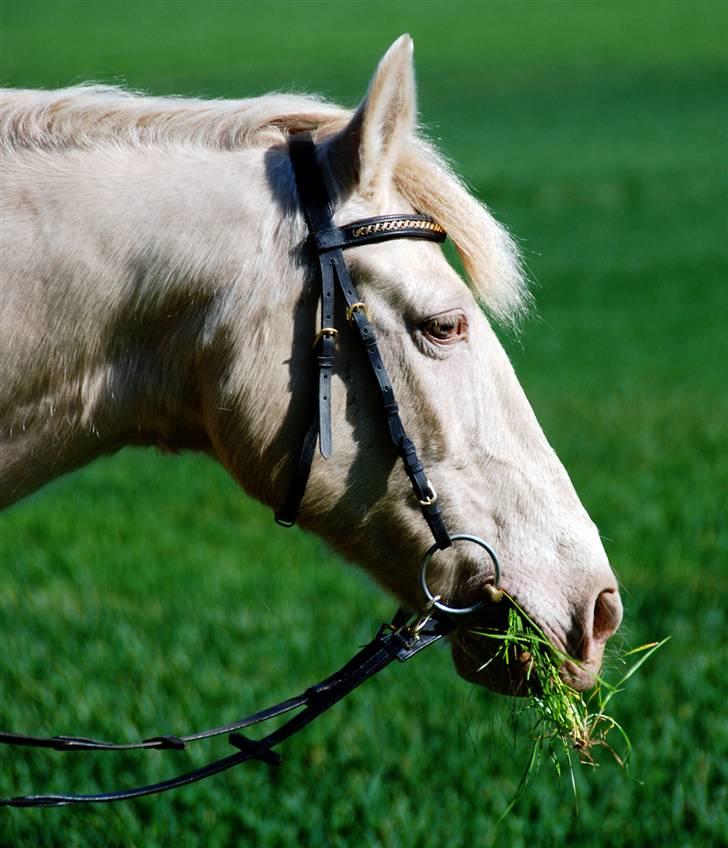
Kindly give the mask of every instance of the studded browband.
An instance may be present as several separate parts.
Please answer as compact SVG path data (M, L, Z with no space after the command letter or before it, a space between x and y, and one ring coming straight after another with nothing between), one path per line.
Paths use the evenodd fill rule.
M289 148L299 196L310 232L309 243L316 252L320 270L321 290L321 326L315 340L316 368L318 375L318 404L302 443L284 504L276 514L276 521L285 527L294 524L307 485L317 441L322 456L327 459L332 453L331 409L332 381L337 332L334 323L334 295L337 282L347 304L347 316L364 347L382 399L389 435L402 460L423 514L439 548L450 546L450 537L441 516L436 494L417 455L414 444L405 432L390 380L381 357L365 304L361 302L356 292L343 256L344 249L400 238L413 238L441 242L446 238L446 231L429 216L420 214L385 215L360 220L338 227L333 224L331 203L316 157L315 145L308 133L292 138Z
M393 238L419 238L442 242L446 237L446 231L429 216L416 214L409 215L387 215L359 220L343 226L312 233L314 241L319 252L340 248L359 246L379 242Z

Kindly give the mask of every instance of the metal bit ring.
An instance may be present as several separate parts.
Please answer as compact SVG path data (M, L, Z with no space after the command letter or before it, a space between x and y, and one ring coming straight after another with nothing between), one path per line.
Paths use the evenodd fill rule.
M452 615L465 615L470 614L480 609L487 603L489 599L484 599L466 607L451 607L441 602L438 595L432 593L427 583L427 567L433 555L440 549L436 542L428 549L423 558L420 573L420 583L422 590L428 601L428 606L432 606L442 612ZM457 534L451 536L451 541L466 541L474 543L486 551L492 561L495 572L495 588L499 586L501 575L500 565L496 554L489 544L478 537L467 534Z

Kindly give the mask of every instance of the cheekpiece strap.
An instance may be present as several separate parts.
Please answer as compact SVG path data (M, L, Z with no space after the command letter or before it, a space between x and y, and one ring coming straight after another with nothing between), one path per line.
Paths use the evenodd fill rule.
M382 400L388 434L402 460L416 499L439 548L446 548L452 543L442 517L436 494L417 455L414 443L408 438L401 419L391 383L379 351L374 331L367 314L366 306L359 300L342 253L346 248L379 242L395 238L416 238L439 242L446 238L445 230L429 216L420 214L387 215L358 220L340 227L334 226L328 192L316 159L316 147L308 133L291 139L290 151L298 192L310 233L310 239L317 255L320 272L322 326L317 336L319 387L318 406L302 444L284 504L276 514L276 521L285 527L294 524L306 487L318 439L321 454L327 459L331 452L331 379L333 372L336 331L333 326L334 306L334 289L338 285L346 303L348 317L365 350Z

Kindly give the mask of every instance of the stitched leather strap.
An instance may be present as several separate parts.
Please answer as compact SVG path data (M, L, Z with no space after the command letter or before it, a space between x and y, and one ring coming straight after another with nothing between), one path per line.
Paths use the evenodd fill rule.
M359 300L343 256L342 249L397 238L419 238L442 242L446 236L444 230L429 216L416 214L389 215L355 221L342 227L334 227L328 193L316 159L316 148L309 135L302 135L291 140L290 151L299 195L318 260L322 290L322 324L333 327L333 306L330 314L326 310L327 302L333 304L333 279L337 282L344 296L353 325L365 350L382 400L389 436L402 460L424 517L439 548L450 546L449 534L442 518L438 502L412 441L407 437L391 383L380 353L373 328ZM284 504L276 514L276 522L288 527L294 523L304 495L315 452L315 437L318 430L322 456L328 457L332 449L330 431L323 433L324 421L330 425L332 358L319 356L319 397L318 422L311 425L303 441ZM329 389L327 396L321 385L327 385Z
M334 326L334 297L335 289L334 282L330 274L323 273L322 267L321 315L321 330L317 338L318 347L317 362L319 374L319 393L318 397L319 423L319 446L322 457L328 460L332 451L332 432L331 417L332 395L332 381L335 351L336 333Z
M352 323L364 348L382 398L389 436L402 460L415 495L420 504L420 508L439 547L443 549L451 545L449 536L436 498L430 504L426 503L434 494L421 462L417 455L415 445L407 435L400 416L390 378L382 360L373 327L369 321L365 310L357 309L350 312ZM358 297L340 251L333 255L332 261L336 268L339 285L349 308L359 302Z
M235 753L184 774L153 784L116 791L91 794L59 793L0 798L0 806L29 807L47 807L74 804L105 803L157 794L197 782L252 759L274 766L281 762L280 755L272 749L296 733L360 685L397 659L404 662L452 631L455 623L447 616L435 614L417 628L409 624L409 615L400 610L391 624L382 625L374 638L337 672L299 695L226 726L203 731L185 736L167 735L135 743L115 743L79 737L39 737L0 732L0 743L19 746L51 748L60 751L94 750L98 751L161 748L185 749L190 742L227 734L231 745L238 749ZM303 709L259 741L241 735L240 730L299 708Z

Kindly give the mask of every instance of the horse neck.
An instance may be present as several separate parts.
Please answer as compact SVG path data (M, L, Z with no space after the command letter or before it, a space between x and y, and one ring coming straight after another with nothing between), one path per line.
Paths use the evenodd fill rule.
M237 348L229 320L233 310L236 326L252 325L262 307L255 294L267 289L271 243L281 214L271 197L263 151L222 152L165 149L141 150L109 148L16 156L9 164L4 216L7 258L2 269L4 307L0 333L0 504L11 502L56 476L128 443L156 444L170 449L191 448L216 451L209 430L217 414L209 405L221 402L203 383L223 376Z

